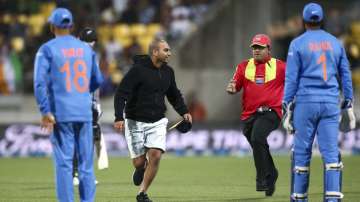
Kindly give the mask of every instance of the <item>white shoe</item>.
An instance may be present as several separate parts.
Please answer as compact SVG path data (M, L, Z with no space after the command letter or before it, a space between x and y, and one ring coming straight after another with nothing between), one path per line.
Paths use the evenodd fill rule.
M73 177L73 184L74 186L78 186L79 185L79 181L78 177Z
M73 177L73 184L74 186L78 186L79 185L79 181L78 177ZM96 186L99 182L97 180L94 181L94 182Z

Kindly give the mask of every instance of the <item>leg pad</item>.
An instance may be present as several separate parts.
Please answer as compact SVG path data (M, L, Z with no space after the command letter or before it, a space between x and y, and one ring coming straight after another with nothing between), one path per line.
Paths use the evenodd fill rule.
M308 196L308 194L306 193L293 193L291 196L292 200L297 201L302 200L306 200Z

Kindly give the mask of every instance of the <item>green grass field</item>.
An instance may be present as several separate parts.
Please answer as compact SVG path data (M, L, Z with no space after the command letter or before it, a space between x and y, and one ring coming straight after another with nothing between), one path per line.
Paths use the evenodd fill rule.
M235 202L239 201L250 202L260 201L273 202L289 201L289 156L274 157L280 173L277 185L277 189L273 197L265 197L263 192L255 192L255 173L252 158L248 157L241 158L233 157L195 157L179 158L165 155L161 163L161 167L157 177L148 192L154 202L173 202L177 201L190 202ZM55 201L55 193L52 160L47 158L26 158L0 159L0 202L44 202ZM110 163L110 169L103 171L96 171L97 179L100 182L97 187L96 202L134 202L137 191L131 180L132 170L130 159L126 158L111 158ZM344 202L360 202L360 156L344 157L343 193L345 194ZM318 202L322 201L322 166L320 158L316 156L311 163L310 201Z

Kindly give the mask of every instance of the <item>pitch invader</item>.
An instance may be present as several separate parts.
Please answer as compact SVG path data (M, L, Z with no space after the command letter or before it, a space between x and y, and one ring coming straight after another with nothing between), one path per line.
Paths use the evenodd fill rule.
M333 36L320 28L323 20L323 11L320 5L313 3L309 3L304 7L303 16L306 32L301 35L292 41L289 48L287 59L287 64L285 80L285 89L283 101L283 109L285 113L283 121L284 128L290 133L294 133L294 139L292 156L291 191L290 201L308 201L308 191L310 171L310 163L312 151L312 145L316 133L320 151L324 164L324 192L323 201L330 202L339 202L343 197L341 190L343 165L338 147L339 121L340 116L339 101L339 86L341 86L345 98L340 108L349 116L350 120L349 125L351 129L355 129L355 118L352 107L353 93L351 74L348 61L342 44Z

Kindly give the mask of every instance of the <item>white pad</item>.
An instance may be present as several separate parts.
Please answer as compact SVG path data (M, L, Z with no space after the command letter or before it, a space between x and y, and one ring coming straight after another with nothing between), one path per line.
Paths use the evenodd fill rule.
M294 169L295 173L306 174L304 173L309 173L310 169L309 167L295 166Z
M308 197L308 193L293 193L291 196L292 199L295 200L302 200L307 198Z
M342 199L344 196L341 192L333 191L326 191L325 196L326 199Z
M339 171L343 169L343 167L344 167L342 162L338 162L340 163L333 163L325 164L325 165L326 170L335 170Z

